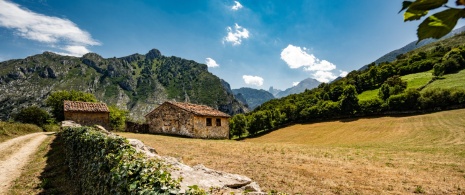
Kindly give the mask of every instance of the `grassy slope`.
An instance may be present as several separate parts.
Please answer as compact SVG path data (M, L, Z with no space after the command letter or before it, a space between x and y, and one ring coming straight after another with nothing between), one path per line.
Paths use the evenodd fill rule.
M139 139L152 146L162 155L173 156L190 165L201 163L211 168L246 175L257 181L265 191L277 190L290 193L317 194L403 194L423 191L429 194L460 194L465 192L465 109L405 117L384 117L368 119L364 118L352 121L338 121L292 126L275 131L260 137L242 141L220 140L204 140L172 137L168 136L120 133L124 136Z
M445 78L443 79L437 80L432 83L433 84L428 85L425 89L447 88L458 88L465 89L465 70L462 70L455 74L449 74L442 76Z
M41 128L35 125L27 124L16 123L4 122L0 121L0 142L2 142L12 138L31 133L36 132L41 132L42 130Z
M426 71L428 72L423 72L406 75L401 77L402 79L403 80L407 82L407 89L412 88L418 88L423 86L429 82L433 77L431 71ZM377 97L379 89L374 89L376 90L371 90L365 91L358 95L359 100L361 101L373 99ZM445 80L451 80L449 77L451 76L455 78L459 74L452 74L455 76L449 75L445 75L447 76ZM457 83L457 85L463 86L464 89L465 87L465 82L460 82L462 83ZM449 82L454 82L457 80L453 80ZM464 78L465 74L460 77ZM445 85L441 85L441 87L443 86Z

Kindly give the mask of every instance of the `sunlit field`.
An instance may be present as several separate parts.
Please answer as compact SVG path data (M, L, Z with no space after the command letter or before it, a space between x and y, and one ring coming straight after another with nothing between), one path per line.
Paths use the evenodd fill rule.
M353 120L324 122L311 124L299 124L280 129L259 137L239 141L227 140L205 140L156 135L120 133L122 136L139 139L153 147L161 154L175 157L189 165L201 164L214 169L245 175L258 182L264 191L273 191L308 194L400 194L415 193L438 194L465 194L465 109L413 116L396 117L362 118Z

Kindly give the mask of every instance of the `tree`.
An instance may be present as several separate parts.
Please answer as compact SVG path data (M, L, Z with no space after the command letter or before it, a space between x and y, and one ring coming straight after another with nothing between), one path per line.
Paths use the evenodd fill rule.
M352 85L348 85L344 87L342 94L340 97L340 107L342 112L346 114L353 114L357 111L359 110L359 106L358 102L359 100L357 96L357 92L355 86Z
M465 9L461 6L465 6L465 0L455 0L457 6L459 6L454 8L446 5L449 0L415 0L413 1L404 1L402 4L402 8L399 13L405 10L404 17L404 22L409 21L418 20L427 15L429 11L442 7L447 9L440 12L435 13L426 18L419 26L417 31L418 41L417 43L424 39L431 38L437 39L442 37L449 33L455 26L458 20L465 17Z
M51 112L57 121L63 121L64 119L64 115L63 104L64 100L76 101L91 102L97 102L97 100L93 94L83 92L79 91L72 90L70 91L59 91L51 93L47 99L46 100L46 105L52 108Z
M113 105L111 106L109 106L110 115L109 113L110 121L110 127L114 130L124 130L126 120L129 112L126 110L120 109L117 107Z
M24 108L17 113L18 114L13 115L13 120L23 123L34 124L41 127L42 127L49 122L47 121L51 118L48 112L36 106L29 106L31 107Z
M237 136L240 138L243 134L247 133L247 119L245 115L243 114L237 114L230 119L230 137Z

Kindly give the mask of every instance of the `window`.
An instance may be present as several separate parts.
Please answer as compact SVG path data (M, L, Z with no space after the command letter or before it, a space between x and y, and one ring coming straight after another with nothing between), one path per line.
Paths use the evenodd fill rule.
M206 118L206 126L212 126L212 118Z
M216 120L216 126L221 126L221 120L222 119L218 118Z

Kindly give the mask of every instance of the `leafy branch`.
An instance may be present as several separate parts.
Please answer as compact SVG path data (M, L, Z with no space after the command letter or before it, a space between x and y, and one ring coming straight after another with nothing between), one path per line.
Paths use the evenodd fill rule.
M447 9L440 12L435 13L427 17L419 26L417 30L418 43L422 40L429 38L433 38L438 39L444 36L450 32L455 26L460 18L465 18L465 8L459 8L461 7L454 8L446 5L449 0L417 0L413 1L404 1L402 4L402 8L399 13L405 10L404 17L404 22L418 20L427 15L430 11L441 7ZM456 6L465 6L465 0L456 0Z

